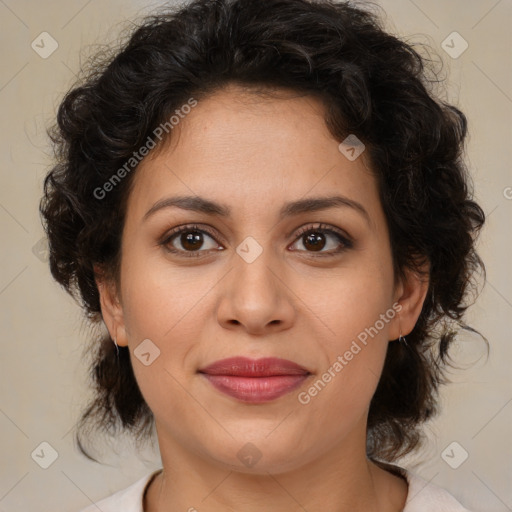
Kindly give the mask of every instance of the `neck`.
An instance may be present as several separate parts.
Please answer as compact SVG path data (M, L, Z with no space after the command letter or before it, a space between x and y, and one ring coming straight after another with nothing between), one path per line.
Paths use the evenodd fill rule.
M163 470L154 479L147 491L143 512L162 512L170 510L180 510L192 512L254 512L264 510L268 512L300 512L321 510L325 512L397 512L403 509L407 494L407 483L399 477L391 474L367 459L365 449L361 450L361 443L349 438L337 447L329 449L322 455L304 464L281 472L275 472L261 465L259 471L254 471L258 464L250 472L240 472L239 468L230 467L216 461L187 450L181 445L159 436L160 448L162 454Z

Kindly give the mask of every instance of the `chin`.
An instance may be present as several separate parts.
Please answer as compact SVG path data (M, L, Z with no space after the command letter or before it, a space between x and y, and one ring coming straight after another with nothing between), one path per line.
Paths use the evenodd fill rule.
M292 436L284 436L289 440L284 442L278 438L270 439L265 428L265 433L251 436L246 435L243 441L230 439L230 443L222 442L218 446L225 451L210 451L210 456L215 462L232 471L255 475L280 474L298 469L309 460L306 454L298 452L296 438Z

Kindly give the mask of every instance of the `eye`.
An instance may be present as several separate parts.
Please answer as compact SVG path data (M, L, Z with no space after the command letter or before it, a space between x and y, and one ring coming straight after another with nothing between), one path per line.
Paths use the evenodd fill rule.
M327 226L322 223L317 226L306 226L300 230L297 235L298 239L294 245L300 242L307 252L316 253L320 256L333 256L353 247L352 241L339 230L335 228Z
M196 257L204 255L205 251L215 249L219 250L219 244L215 242L214 236L205 227L201 228L196 225L189 225L175 228L165 236L161 243L168 251L174 253L187 257Z
M167 251L183 257L199 257L204 255L206 251L219 250L225 250L215 241L215 236L209 229L195 225L178 226L168 233L160 243ZM353 247L353 242L340 230L322 224L315 226L310 225L300 229L296 236L298 238L292 246L301 243L304 249L292 249L292 251L308 252L312 255L325 257L334 256Z

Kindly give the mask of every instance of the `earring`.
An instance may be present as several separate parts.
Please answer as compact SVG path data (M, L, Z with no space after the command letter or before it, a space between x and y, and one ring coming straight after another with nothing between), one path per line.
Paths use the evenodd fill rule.
M116 339L116 338L115 336L113 340L116 347L117 354L119 357L119 349Z
M401 326L400 321L400 315L398 315L399 325L400 332L399 339L398 338L399 343L405 345L403 346L408 346L407 340L406 339L402 334Z

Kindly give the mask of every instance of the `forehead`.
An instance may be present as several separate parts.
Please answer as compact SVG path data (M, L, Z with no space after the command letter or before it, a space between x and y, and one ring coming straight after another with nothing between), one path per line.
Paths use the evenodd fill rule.
M168 195L196 195L213 198L225 204L233 204L233 210L241 214L254 213L256 205L266 211L276 210L285 202L311 196L331 195L338 192L366 205L368 210L372 210L372 202L378 201L375 179L367 163L364 153L354 161L349 160L338 150L339 142L330 133L324 121L324 106L319 99L284 90L277 91L271 95L251 92L235 86L229 86L201 100L172 130L169 138L157 152L148 156L137 168L129 204L129 211L142 215L157 201Z

